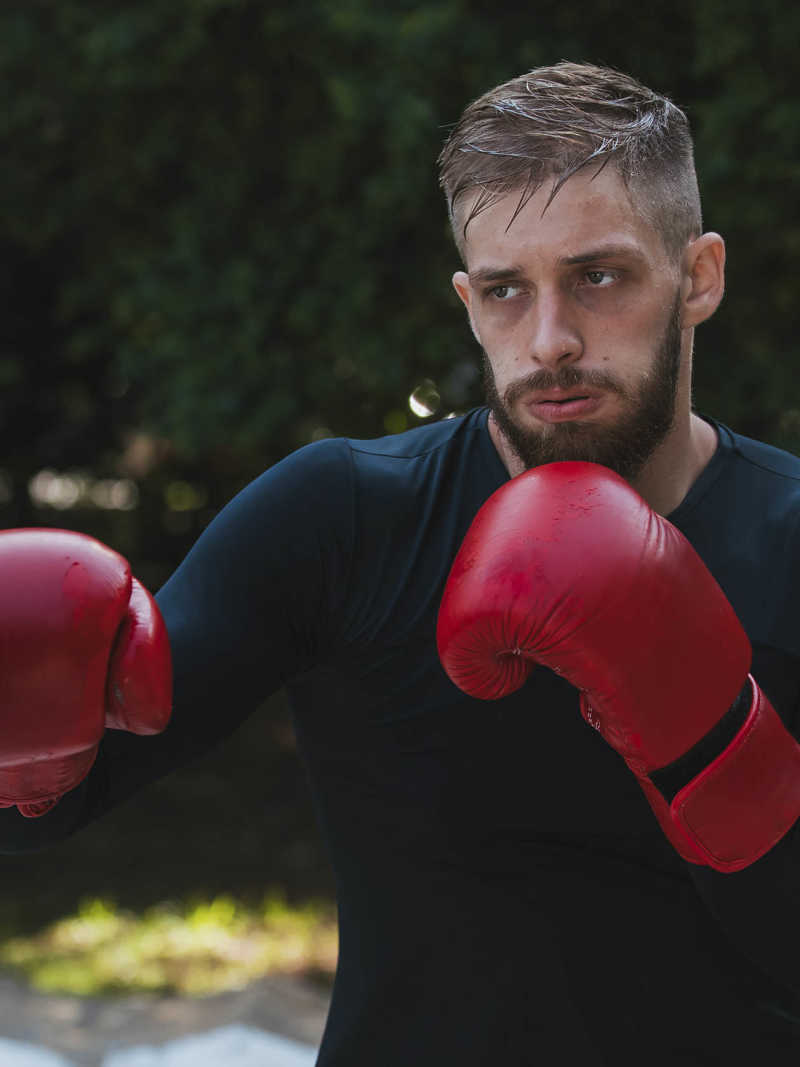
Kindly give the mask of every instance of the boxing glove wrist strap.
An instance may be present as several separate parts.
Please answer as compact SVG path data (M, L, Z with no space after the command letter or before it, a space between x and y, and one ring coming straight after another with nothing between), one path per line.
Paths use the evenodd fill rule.
M686 787L727 748L745 724L752 708L753 689L749 675L738 696L728 711L710 731L686 753L665 767L650 772L649 777L669 805L682 788Z
M672 822L708 866L725 873L741 870L763 856L784 836L800 816L800 746L784 725L767 698L752 678L748 676L749 699L745 721L722 751L671 798L667 797ZM654 783L665 772L668 784L677 766L673 764L649 776ZM735 721L737 701L726 718Z

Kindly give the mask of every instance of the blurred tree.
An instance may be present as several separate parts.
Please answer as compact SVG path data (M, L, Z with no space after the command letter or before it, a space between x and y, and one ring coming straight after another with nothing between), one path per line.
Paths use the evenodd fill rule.
M616 0L585 7L541 0L535 18L468 0L313 0L279 7L259 0L63 0L58 4L9 2L0 13L0 73L11 92L0 122L6 165L0 178L5 293L14 309L0 353L2 462L17 488L42 464L83 465L101 474L125 469L133 435L143 429L161 440L137 513L182 551L216 507L257 471L310 439L331 434L374 435L418 423L407 396L424 379L437 383L442 413L479 401L475 349L448 281L456 262L436 181L435 160L449 126L470 98L526 68L567 56L618 65L672 95L693 116L709 222L728 235L732 254L729 306L699 335L698 398L700 407L770 439L800 444L800 398L790 372L794 332L790 260L799 232L795 203L781 192L796 174L799 118L791 77L796 16L769 0L756 11L744 0L722 7L720 0L656 0L639 12ZM174 480L199 487L203 507L170 508Z
M697 85L692 112L698 127L697 147L707 226L723 233L728 245L728 292L724 306L700 338L698 404L705 409L721 411L736 427L800 453L800 385L796 371L798 352L797 282L794 276L795 257L800 249L800 205L792 192L800 179L800 98L791 57L800 33L800 11L770 0L754 5L745 0L704 0L696 7L696 35L706 45L697 51L695 62Z

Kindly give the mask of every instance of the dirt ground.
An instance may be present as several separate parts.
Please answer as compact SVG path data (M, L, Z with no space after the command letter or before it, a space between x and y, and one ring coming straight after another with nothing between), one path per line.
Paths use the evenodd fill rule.
M78 1067L99 1067L107 1053L135 1045L160 1044L191 1033L200 1033L233 1023L242 1023L314 1045L319 1043L324 1025L329 997L328 991L303 979L281 976L265 978L239 991L202 998L135 996L120 998L93 998L37 994L12 978L0 975L0 1036L36 1044L62 1054Z
M31 933L76 910L83 898L103 897L137 913L165 900L211 899L225 893L255 904L266 890L284 890L291 902L332 898L333 882L313 817L308 789L296 754L291 726L281 694L277 696L230 740L201 760L153 785L73 837L40 852L0 856L0 939ZM14 976L0 972L0 1037L36 1044L62 1054L78 1067L98 1067L106 1053L134 1045L159 1044L237 1022L315 1045L321 1040L330 990L307 979L274 976L257 981L240 991L205 998L141 995L117 998L90 998L35 993Z

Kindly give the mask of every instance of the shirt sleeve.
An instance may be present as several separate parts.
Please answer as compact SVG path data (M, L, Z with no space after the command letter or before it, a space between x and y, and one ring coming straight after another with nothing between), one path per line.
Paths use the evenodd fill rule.
M43 817L26 820L13 808L0 810L0 852L30 851L57 842L147 784L202 754L231 734L271 693L321 660L332 640L347 587L353 534L352 477L349 448L343 440L326 440L297 451L267 471L236 496L213 521L156 597L168 630L173 663L173 711L169 725L161 735L142 737L118 730L107 730L91 774Z

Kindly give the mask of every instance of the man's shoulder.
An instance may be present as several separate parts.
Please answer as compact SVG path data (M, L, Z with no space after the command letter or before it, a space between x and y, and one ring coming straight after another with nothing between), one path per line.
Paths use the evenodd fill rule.
M800 633L798 629L796 605L800 582L800 458L787 450L723 428L720 435L728 434L729 462L723 463L721 475L709 495L710 510L705 508L706 529L701 552L728 597L754 645L780 650L800 663Z
M800 656L800 638L795 607L800 580L800 458L783 449L736 432L715 420L710 420L719 434L719 448L676 515L678 526L698 552L725 593L753 643L782 649L793 656Z
M787 450L778 447L735 432L726 427L722 427L730 436L734 452L744 464L756 471L775 476L779 482L784 482L787 490L800 490L800 458Z
M485 410L475 409L463 415L451 416L433 423L419 426L402 432L369 439L350 437L330 437L309 444L288 455L282 462L282 467L291 468L293 474L303 471L310 475L322 475L334 477L354 465L367 470L387 471L402 469L404 461L414 461L448 449L455 441L478 433L485 427Z
M362 519L367 516L382 526L406 512L417 515L445 495L459 493L465 498L464 483L487 484L486 495L496 486L497 473L492 466L493 447L488 440L485 409L477 408L468 413L411 429L404 432L371 439L332 437L309 444L291 454L266 473L264 488L279 485L293 494L302 486L305 494L312 491L317 513L349 513L353 503Z
M466 434L481 430L485 421L483 409L475 409L463 415L447 417L433 423L421 425L405 431L371 439L344 438L347 445L355 455L378 459L415 460L446 448L455 440Z
M779 530L784 537L787 523L796 527L800 524L800 457L778 447L734 431L719 421L704 416L718 434L718 448L707 467L703 470L683 502L670 518L697 544L709 540L715 543L728 542L731 530L737 530L737 540L749 540L742 532L748 531L750 540L772 535Z
M375 439L342 439L349 452L354 492L365 506L369 501L369 511L386 507L393 515L407 507L419 508L423 501L431 502L451 493L467 477L481 482L489 465L487 454L486 412L481 408L468 413Z

